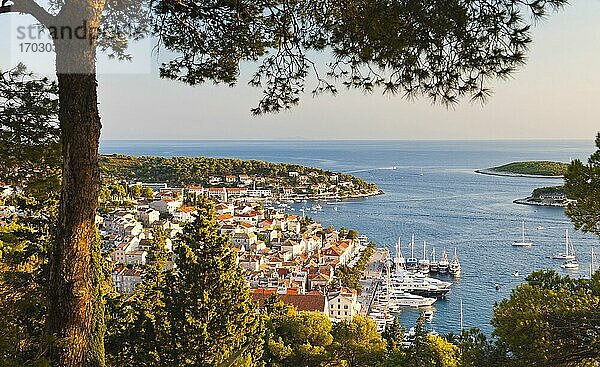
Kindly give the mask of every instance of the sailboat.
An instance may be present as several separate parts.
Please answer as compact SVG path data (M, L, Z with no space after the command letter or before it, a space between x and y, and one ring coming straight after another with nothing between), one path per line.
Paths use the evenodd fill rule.
M406 260L403 255L401 249L401 245L400 238L399 238L396 244L396 254L395 258L396 272L397 273L401 270L407 269L406 268Z
M533 243L525 240L525 232L524 220L522 223L522 237L521 241L514 241L512 245L514 246L521 247L528 247L533 245Z
M437 273L439 269L439 264L436 258L436 255L435 248L433 248L431 253L430 272L435 273Z
M414 257L414 235L413 233L410 247L411 245L411 254L410 258L408 258L406 262L406 266L407 270L417 270L418 268L418 259Z
M568 229L566 229L565 232L565 252L560 252L552 256L553 259L564 260L572 260L576 258L575 254L569 252L570 246L572 246L572 242L570 241L569 236Z
M445 274L447 273L449 268L449 264L446 250L445 248L442 253L441 259L439 263L438 272L441 274Z
M461 266L459 261L457 253L457 249L455 247L453 257L449 265L449 272L454 275L458 275L459 274L461 270Z
M429 273L430 269L430 262L427 255L426 248L426 243L424 240L423 245L423 259L418 262L419 267L419 271L424 274L425 274Z
M561 265L561 268L568 269L578 269L579 265L572 241L568 241L568 249L567 253L568 255L570 251L570 255L574 257L570 259L568 259Z

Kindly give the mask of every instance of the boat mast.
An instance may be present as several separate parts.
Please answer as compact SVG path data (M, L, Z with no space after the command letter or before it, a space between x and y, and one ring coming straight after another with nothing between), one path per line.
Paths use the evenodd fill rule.
M589 275L591 281L594 271L594 250L592 246L591 251L591 257L590 266Z
M400 251L399 247L400 245L400 240L399 238L396 244L396 253L395 260L396 258L395 265L396 273L400 272L399 271L399 267Z
M427 260L426 245L426 241L423 241L423 260Z
M411 244L411 258L414 258L414 234L412 235Z
M568 229L566 229L565 232L565 255L568 256L569 254L569 244Z
M390 265L388 261L386 269L387 270L386 275L386 306L389 307L390 299L390 289L391 285L390 272Z
M460 302L460 331L462 335L463 327L463 302L461 297Z

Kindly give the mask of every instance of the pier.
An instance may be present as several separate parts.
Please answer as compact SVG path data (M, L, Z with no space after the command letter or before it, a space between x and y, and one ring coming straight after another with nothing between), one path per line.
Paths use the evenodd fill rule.
M389 248L376 248L373 257L367 266L364 274L360 281L360 284L362 288L362 292L359 297L359 301L361 304L360 316L364 316L368 315L378 288L381 284L385 261L390 257Z

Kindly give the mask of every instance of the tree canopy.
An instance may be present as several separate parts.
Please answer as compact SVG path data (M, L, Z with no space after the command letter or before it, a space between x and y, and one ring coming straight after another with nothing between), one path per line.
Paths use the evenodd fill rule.
M593 233L600 236L600 133L598 133L595 142L597 149L588 159L587 165L579 160L575 160L571 163L565 176L565 188L569 197L577 200L569 204L566 212L573 222L576 228L584 231Z
M600 301L599 286L600 272L596 272L591 281L562 277L553 271L533 272L524 284L517 286L509 298L502 301L496 306L491 323L495 328L494 333L501 343L505 344L514 365L550 366L582 366L593 362L597 363L600 358L600 313L599 309Z
M341 88L357 88L368 92L378 90L411 98L423 96L435 102L452 104L462 97L484 100L490 95L489 80L508 77L525 62L525 53L531 41L531 22L566 4L566 0L437 0L433 1L365 0L332 1L328 0L210 0L206 1L174 0L141 1L51 0L48 10L34 0L0 0L0 13L22 13L31 15L50 32L55 46L62 162L62 182L56 234L51 256L48 289L48 333L59 342L51 344L49 353L56 364L75 367L89 362L89 354L102 348L102 331L94 329L97 308L103 306L96 296L98 292L94 266L95 231L94 224L100 186L98 152L101 124L98 106L96 63L98 51L104 51L117 58L127 59L127 40L148 37L157 39L157 48L166 58L160 66L160 76L193 85L209 81L233 85L239 80L241 62L258 62L249 84L262 88L263 96L252 111L258 114L286 109L298 104L309 77L317 81L310 89L316 94L327 92L335 94ZM65 37L60 28L73 30L82 26L86 37ZM101 359L89 363L104 364Z

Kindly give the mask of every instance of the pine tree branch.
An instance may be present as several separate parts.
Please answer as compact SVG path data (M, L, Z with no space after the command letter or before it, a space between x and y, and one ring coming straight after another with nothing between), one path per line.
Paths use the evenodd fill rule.
M13 13L19 13L32 15L38 21L45 26L49 26L54 18L54 16L49 13L41 6L33 0L14 0L11 5L7 5L9 1L7 0L3 0L0 9L0 14Z

